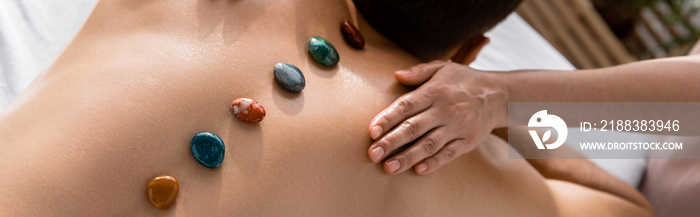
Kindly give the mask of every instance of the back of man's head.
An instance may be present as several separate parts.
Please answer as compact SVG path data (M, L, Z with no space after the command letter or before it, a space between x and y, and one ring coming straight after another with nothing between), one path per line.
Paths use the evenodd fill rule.
M494 26L512 12L522 0L394 0L354 0L357 9L372 27L389 39L393 41L410 53L423 61L428 61L443 57L454 48L474 37L483 33Z

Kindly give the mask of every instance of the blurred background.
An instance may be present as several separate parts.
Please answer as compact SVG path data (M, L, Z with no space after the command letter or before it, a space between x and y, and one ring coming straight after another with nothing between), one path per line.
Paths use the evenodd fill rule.
M516 11L541 34L578 69L596 68L617 65L638 60L675 56L686 55L700 36L700 17L698 13L700 6L700 0L525 0Z

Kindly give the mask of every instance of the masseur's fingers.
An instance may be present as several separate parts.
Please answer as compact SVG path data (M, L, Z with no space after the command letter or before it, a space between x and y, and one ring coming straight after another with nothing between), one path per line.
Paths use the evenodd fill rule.
M437 126L433 116L425 112L423 112L404 121L397 127L390 132L385 136L375 142L369 149L369 155L371 160L376 163L383 159L390 153L402 146L413 141Z
M436 60L429 63L425 63L416 65L409 68L405 70L399 70L394 73L395 78L401 83L405 85L414 86L422 84L426 82L438 71L448 62Z
M463 152L460 147L465 146L466 140L462 139L458 139L450 142L434 155L417 164L414 168L416 172L421 175L430 173L460 156Z
M370 137L375 140L379 138L384 134L402 121L412 116L429 108L433 100L429 98L424 94L421 94L416 90L401 97L395 101L387 108L381 112L374 119L370 124Z
M494 128L507 125L506 113L509 93L505 84L494 73L475 70L466 65L441 61L435 61L430 63L418 65L395 73L397 79L405 85L421 85L417 89L402 97L378 115L369 125L370 136L377 141L367 150L371 160L375 162L382 162L387 173L395 174L408 170L412 165L417 173L424 174L432 172L455 158L472 150L479 145ZM431 134L445 131L447 135L438 138ZM444 148L436 147L446 142ZM432 136L422 135L427 132ZM416 144L409 144L416 140Z
M384 166L384 170L389 174L397 174L405 171L412 167L417 163L429 157L434 155L449 141L448 132L445 127L438 127L421 137L414 145L398 154L385 161Z

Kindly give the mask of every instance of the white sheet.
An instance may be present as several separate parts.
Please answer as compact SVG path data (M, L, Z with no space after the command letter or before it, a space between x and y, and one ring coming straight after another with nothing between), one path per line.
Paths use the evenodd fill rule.
M98 0L1 0L0 5L0 110L4 109L21 91L25 89L36 76L48 67L51 62L69 42L79 29L96 4ZM492 41L485 47L471 66L478 69L499 71L525 69L543 69L574 70L573 66L517 14L512 14L504 21L486 34ZM635 186L641 178L646 160L637 160L595 161L608 171Z
M43 71L67 44L77 32L98 0L0 0L0 110L5 108L21 91L25 89L36 76Z
M490 39L490 43L485 46L474 61L470 66L474 68L483 70L504 71L528 69L569 70L576 69L564 57L516 13L512 13L502 22L484 35Z

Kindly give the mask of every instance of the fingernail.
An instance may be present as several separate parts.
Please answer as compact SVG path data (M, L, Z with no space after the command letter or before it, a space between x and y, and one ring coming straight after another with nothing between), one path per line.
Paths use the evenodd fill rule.
M399 70L395 72L398 74L406 75L410 74L410 71L406 70Z
M423 163L418 165L414 168L416 169L417 173L422 174L427 170L428 166L425 164Z
M386 165L388 170L393 173L397 171L400 167L400 162L397 160L390 160Z
M371 151L371 156L370 156L372 161L374 162L378 162L384 154L384 149L381 147L377 147Z
M378 139L381 135L383 130L381 126L375 126L372 128L371 135L372 139Z

